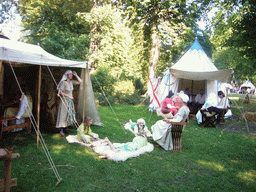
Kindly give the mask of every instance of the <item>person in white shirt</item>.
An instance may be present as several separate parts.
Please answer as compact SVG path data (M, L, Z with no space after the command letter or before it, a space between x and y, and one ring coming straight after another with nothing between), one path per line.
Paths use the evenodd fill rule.
M220 117L224 116L224 115L230 107L229 102L229 100L222 91L218 91L218 95L219 99L217 106L217 107L212 106L207 109L210 113L213 111L215 111L217 116L217 121L221 120L220 119Z
M195 100L196 112L204 105L206 98L205 93L204 95L204 91L205 90L201 89L199 94L196 95Z

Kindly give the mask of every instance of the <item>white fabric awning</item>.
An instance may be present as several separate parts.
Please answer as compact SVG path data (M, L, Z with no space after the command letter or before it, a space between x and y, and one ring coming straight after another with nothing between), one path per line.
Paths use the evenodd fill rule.
M174 69L170 68L170 71L173 76L177 78L189 79L190 80L217 80L221 82L227 82L228 80L228 79L233 72L233 70L231 69L227 69L215 71L196 72L192 71L187 71Z
M31 44L14 41L1 38L0 39L0 60L10 62L21 63L39 65L62 67L87 68L86 67L87 62L74 61L70 60L62 59L51 54L47 52L43 49L40 46Z

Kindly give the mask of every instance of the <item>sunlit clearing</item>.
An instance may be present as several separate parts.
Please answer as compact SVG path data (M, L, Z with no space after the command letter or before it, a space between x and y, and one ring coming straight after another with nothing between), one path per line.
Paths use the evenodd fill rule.
M201 165L203 165L208 167L212 169L214 169L220 171L224 171L225 170L224 166L223 166L218 163L212 162L198 161L197 162Z
M256 179L256 171L254 170L250 170L252 171L241 172L237 174L237 177L241 178L243 181L247 182L247 184L255 183Z
M53 134L52 137L52 139L60 139L62 137L58 134Z
M229 97L229 99L234 100L239 100L239 97Z
M62 150L66 148L66 146L64 145L54 145L52 146L54 153L58 154L62 151L64 151Z

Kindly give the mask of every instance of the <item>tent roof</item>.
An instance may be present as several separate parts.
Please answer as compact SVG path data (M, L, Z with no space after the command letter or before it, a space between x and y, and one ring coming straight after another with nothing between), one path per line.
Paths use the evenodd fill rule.
M1 38L0 39L0 60L11 62L30 64L41 65L51 66L66 67L82 68L86 68L86 62L82 62L63 59L62 59L51 54L47 52L43 49L40 46L31 44L14 41Z
M193 44L185 54L170 68L171 73L176 77L179 78L194 80L217 80L225 83L233 72L233 69L218 70L216 67L204 51L200 44L199 44L197 40L193 43Z
M252 89L255 89L255 87L251 82L249 79L243 83L240 87L240 88L244 87L248 87Z

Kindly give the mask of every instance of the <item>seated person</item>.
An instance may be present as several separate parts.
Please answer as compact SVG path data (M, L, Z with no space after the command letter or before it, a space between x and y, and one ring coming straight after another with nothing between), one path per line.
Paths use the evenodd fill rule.
M125 125L125 129L128 129L129 130L136 135L138 134L139 130L145 130L147 134L148 137L151 137L152 136L146 125L146 123L144 119L141 118L137 120L137 123L133 123L131 120L127 123Z
M178 111L180 107L179 105L174 102L175 97L173 92L171 91L169 91L168 96L164 99L161 109L158 109L157 111L157 115L160 116L168 118L172 118Z
M134 151L136 151L141 148L147 145L147 135L145 130L140 130L137 135L133 138L132 142L128 142L118 147L115 147L106 136L101 142L102 144L107 143L112 151L116 152L125 151L129 152ZM106 153L104 156L100 156L100 158L108 158L108 156Z
M195 104L196 110L195 108L196 113L200 108L201 110L201 108L205 102L205 96L204 91L205 90L201 89L199 94L196 95L195 100Z
M199 124L203 123L203 115L205 115L205 113L203 112L207 111L208 108L213 106L216 107L217 107L217 99L216 94L212 93L210 93L206 100L205 104L202 107L197 113L196 116L198 123Z
M97 140L98 140L99 136L91 131L90 125L92 124L92 118L88 116L86 116L85 121L85 123L83 123L78 127L77 132L77 139L81 142L88 143L92 143L92 141Z
M9 107L5 109L3 117L5 118L9 118L14 117L17 119L15 124L19 124L24 122L24 118L23 120L19 120L26 117L29 117L32 113L32 109L33 105L32 102L32 98L28 90L25 85L21 85L21 88L23 92L22 94L20 91L17 91L15 95L15 99L13 102L9 103L11 105L16 104L20 100L19 107Z
M189 101L189 97L185 94L182 92L181 92L177 94L179 105L180 103L181 107L174 117L171 119L164 118L163 120L160 120L155 123L151 128L152 132L152 140L156 141L157 143L167 151L168 150L173 150L172 137L172 136L168 131L170 127L170 122L185 122L187 119L190 111L186 103Z
M230 108L229 103L228 97L227 99L222 91L218 91L219 102L216 104L217 99L216 101L215 97L216 99L215 93L214 96L210 94L211 97L210 98L211 103L208 104L208 101L206 102L207 104L205 107L204 105L200 111L201 114L205 112L206 111L210 113L215 112L217 116L217 121L220 122L220 118L224 116L224 115L227 111L228 108ZM199 125L201 123L203 124L202 120L202 116L201 116L198 111L197 117Z
M221 117L224 116L224 115L230 107L229 103L229 99L225 97L225 95L222 91L218 91L218 95L219 99L217 106L218 107L212 106L207 109L210 113L213 111L215 111L217 116L217 121L219 122Z

